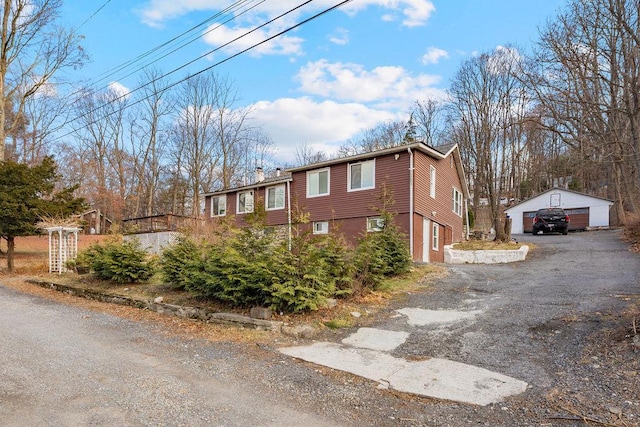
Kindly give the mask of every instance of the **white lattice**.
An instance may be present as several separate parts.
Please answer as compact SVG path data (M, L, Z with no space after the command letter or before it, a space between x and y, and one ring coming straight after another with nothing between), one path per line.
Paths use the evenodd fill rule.
M76 258L78 249L78 233L80 229L75 227L50 227L46 228L49 234L49 273L57 272L59 274L67 271L66 265L68 261Z

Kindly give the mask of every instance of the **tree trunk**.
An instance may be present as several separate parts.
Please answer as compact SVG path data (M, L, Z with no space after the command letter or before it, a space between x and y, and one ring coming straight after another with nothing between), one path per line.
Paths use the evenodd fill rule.
M15 244L14 237L10 236L6 238L7 242L7 268L9 273L13 273L14 269L14 256Z

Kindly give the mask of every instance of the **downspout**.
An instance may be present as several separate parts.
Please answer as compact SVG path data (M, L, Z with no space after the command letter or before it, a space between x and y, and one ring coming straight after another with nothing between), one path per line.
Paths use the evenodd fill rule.
M469 240L470 231L470 227L468 202L468 198L466 196L465 198L465 202L466 218L466 222L467 226L466 229L466 233L465 240Z
M409 222L410 251L412 259L414 259L414 194L414 155L410 147L407 148L410 157L409 180L410 201L409 199L409 215L410 213Z
M292 245L292 226L291 205L291 204L290 181L287 181L287 199L288 213L287 211L288 219L288 250L291 251Z

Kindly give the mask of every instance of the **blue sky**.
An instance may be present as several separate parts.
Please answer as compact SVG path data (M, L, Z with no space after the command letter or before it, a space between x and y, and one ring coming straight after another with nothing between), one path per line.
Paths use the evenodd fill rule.
M491 52L499 46L513 45L524 50L530 49L537 36L537 30L566 3L562 0L354 0L277 38L214 67L219 74L229 77L241 98L238 107L252 107L253 124L261 126L274 142L279 159L293 161L296 146L304 144L313 149L331 153L344 142L381 122L408 119L408 112L415 101L442 97L452 77L465 59L482 52ZM234 38L303 3L291 0L247 0L236 2L220 0L102 0L98 1L66 0L62 20L85 36L83 44L93 61L77 73L97 88L112 85L132 90L139 85L140 73L135 71L157 59L153 67L167 73L199 57L204 57L168 77L172 82L211 66L268 37L341 2L317 0L224 48L219 48ZM113 71L229 7L234 9L222 15L227 23L222 24L220 18L210 23L215 29L205 26L192 33L192 42L161 59L159 54L151 55L120 71Z

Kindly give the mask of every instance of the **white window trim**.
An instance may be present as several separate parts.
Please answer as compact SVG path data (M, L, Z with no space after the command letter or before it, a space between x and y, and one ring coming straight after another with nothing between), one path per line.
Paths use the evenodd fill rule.
M281 210L285 208L285 186L283 185L278 185L274 186L268 187L265 190L265 209L268 211L277 210ZM268 193L270 189L274 189L274 191L278 191L276 190L281 188L283 197L282 198L282 206L268 207L269 198L269 194Z
M370 160L363 161L352 163L347 164L347 191L349 192L366 190L375 189L375 169L376 167L375 162L375 158ZM367 187L351 188L351 167L355 165L363 165L367 163L372 163L373 165L372 173L373 173L372 181L372 185Z
M437 251L439 250L439 232L440 228L438 223L432 222L432 250Z
M306 184L306 197L309 198L321 197L330 195L330 168L321 168L323 169L318 169L306 172L307 181ZM320 173L324 171L328 172L327 173L327 193L318 194L314 195L310 195L309 190L309 176L316 173Z
M210 208L210 216L213 217L219 217L226 216L227 209L227 205L226 194L225 195L215 196L211 197ZM214 213L214 199L217 199L224 200L225 204L225 206L224 213L221 214L217 212Z
M237 193L236 198L236 210L237 214L243 214L252 213L254 212L255 204L255 194L253 190L249 190L245 191L241 191ZM252 197L252 203L251 210L240 211L240 195L246 193L250 193Z
M383 221L381 217L368 217L367 219L366 226L367 232L377 232L382 231L382 229L383 225L379 224ZM374 221L372 220L377 220L377 226L375 227L370 227L370 221Z
M452 198L452 211L457 215L461 217L462 217L462 212L463 208L462 204L462 194L457 188L453 187ZM460 211L460 212L456 211L456 204L457 204Z
M430 167L430 197L435 199L436 197L436 169L432 164Z
M313 222L313 234L328 234L329 230L329 222L327 221L315 221L317 222ZM318 231L317 226L319 225L321 226L319 230Z

